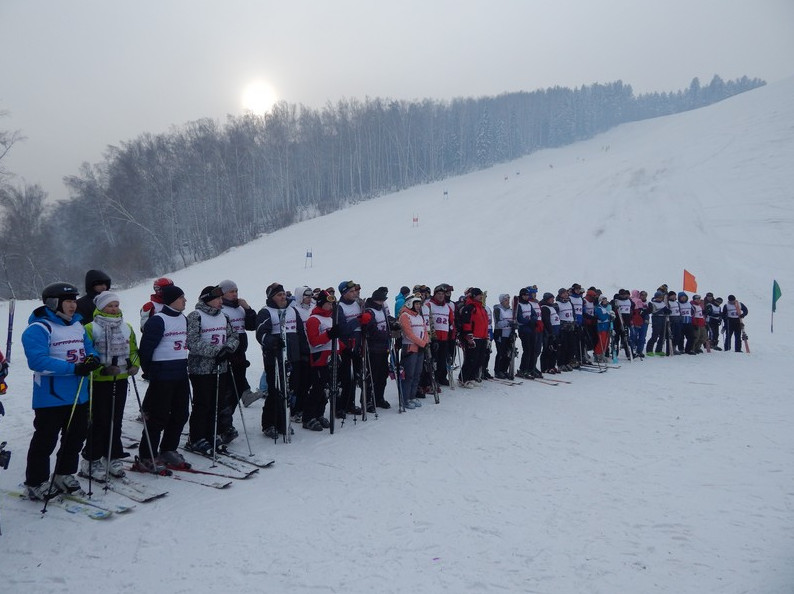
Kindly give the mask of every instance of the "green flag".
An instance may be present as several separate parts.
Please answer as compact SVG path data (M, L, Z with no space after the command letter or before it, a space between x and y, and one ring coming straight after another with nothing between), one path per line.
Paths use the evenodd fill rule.
M773 280L772 303L772 312L774 313L776 310L776 304L778 300L782 294L780 287L776 280Z

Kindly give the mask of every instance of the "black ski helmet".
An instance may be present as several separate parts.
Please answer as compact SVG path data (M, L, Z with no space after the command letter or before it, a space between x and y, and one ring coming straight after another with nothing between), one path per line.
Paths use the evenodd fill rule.
M73 285L63 282L57 282L49 285L42 290L42 301L47 308L55 312L59 310L62 301L67 299L76 300L79 295L78 289Z

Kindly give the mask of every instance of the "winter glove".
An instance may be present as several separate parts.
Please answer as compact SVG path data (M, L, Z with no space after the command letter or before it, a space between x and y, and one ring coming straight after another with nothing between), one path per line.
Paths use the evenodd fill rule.
M361 325L361 326L365 326L369 324L370 323L372 319L372 315L368 312L363 312L359 317L359 321Z
M102 367L101 363L98 358L92 355L90 355L81 362L76 364L74 371L76 375L85 377L101 367Z
M139 367L133 365L128 367L127 371L128 375L133 376L137 375L139 371Z
M465 337L466 344L467 348L475 348L476 344L474 338L472 334L466 334Z
M332 326L327 330L327 334L330 339L335 339L339 337L339 328L336 326Z
M225 361L229 358L233 351L229 346L224 344L217 353L215 357L215 363L220 364Z
M286 346L284 341L281 336L275 336L271 344L272 344L271 348L274 352L278 352L282 350Z
M439 347L439 343L434 341L435 342L431 342L431 350L434 356L435 355L436 355L438 351Z
M117 365L108 365L104 366L100 372L101 375L106 376L111 376L115 377L121 374L121 368Z
M0 380L1 380L7 376L8 372L9 366L8 362L4 360L0 365Z
M489 328L488 332L489 340L493 342L494 336L493 330Z
M540 333L544 332L544 325L543 321L539 320L535 322L535 332Z

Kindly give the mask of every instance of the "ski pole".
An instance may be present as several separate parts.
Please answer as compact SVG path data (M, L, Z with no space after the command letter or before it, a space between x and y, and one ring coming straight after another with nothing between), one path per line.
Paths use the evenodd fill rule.
M242 409L242 405L236 382L233 371L230 365L229 374L231 377L233 387L237 401L239 411L244 433L246 440L247 446L249 450L249 456L254 456L250 443L249 437Z
M109 469L112 453L112 446L114 434L115 406L116 398L117 380L117 376L114 375L112 380L111 401L111 408L110 423L108 445L108 453L106 458L105 479L105 484L104 489L106 493L108 489L109 473Z
M218 426L219 390L220 384L220 363L216 363L216 379L215 402L214 418L213 439L212 452L213 450L213 463L211 467L215 468L217 460L217 446L218 436L217 432Z
M93 429L93 372L89 376L89 409L87 429L87 433L90 437L89 450L89 456L93 463L93 457L94 441L92 433ZM93 495L92 488L93 477L92 470L93 464L89 464L89 478L88 495L89 499Z
M137 385L137 383L134 376L131 376L134 390L139 408L139 410L143 424L143 430L148 447L152 464L152 469L156 472L157 466L155 459L154 452L148 428L147 417L146 413L143 411L142 404Z
M81 376L67 423L64 433L62 443L66 443L77 406L79 398L85 378L85 376ZM45 497L44 506L41 511L42 514L46 514L49 500L50 499L49 494L53 490L55 474L57 473L62 455L62 451L63 447L60 447L56 455L56 460L53 473L51 478L49 487L47 492L49 496Z

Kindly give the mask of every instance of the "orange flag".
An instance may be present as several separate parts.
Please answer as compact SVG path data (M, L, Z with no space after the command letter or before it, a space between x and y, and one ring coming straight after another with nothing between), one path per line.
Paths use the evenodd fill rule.
M697 293L697 284L695 276L689 272L684 268L683 281L683 290L686 292Z

